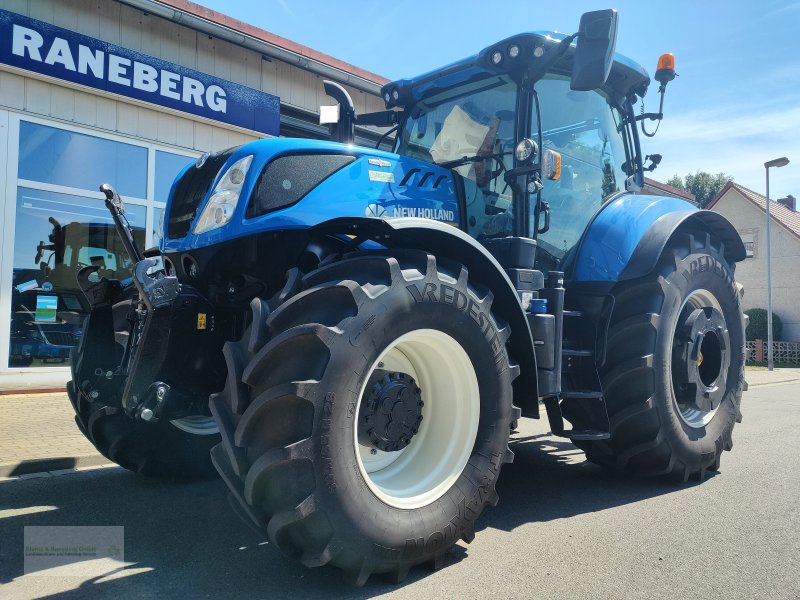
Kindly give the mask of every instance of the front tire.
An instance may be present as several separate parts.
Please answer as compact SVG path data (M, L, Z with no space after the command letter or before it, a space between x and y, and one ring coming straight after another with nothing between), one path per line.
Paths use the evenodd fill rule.
M253 301L253 322L240 342L225 345L229 371L226 389L210 399L224 441L211 454L230 490L236 511L268 536L271 542L308 566L335 565L355 584L363 584L371 573L386 572L401 580L413 565L429 561L440 566L445 552L460 539L472 541L475 520L486 506L497 502L495 483L503 464L514 458L508 447L509 426L513 417L511 383L519 369L510 363L505 346L510 330L491 313L492 294L469 282L466 268L441 264L425 253L386 255L362 253L319 269L304 278L304 289L266 318L266 303Z
M220 435L215 422L207 415L194 415L174 420L149 423L138 421L126 415L118 397L92 399L80 387L80 376L76 371L76 365L82 364L85 348L93 342L86 334L90 329L88 321L93 318L89 315L78 347L73 349L71 357L72 380L67 385L67 392L75 412L76 425L102 455L124 468L142 475L178 481L184 481L213 478L217 475L210 458L210 450L220 442ZM114 325L119 360L127 342L129 325L127 315L136 299L127 299L114 306ZM123 390L117 389L114 396Z
M744 322L739 299L741 288L734 282L733 269L724 258L722 246L704 232L678 234L667 246L654 273L642 279L619 284L613 292L615 301L608 333L607 361L600 373L611 426L611 441L576 442L592 462L642 475L666 475L684 481L691 477L702 480L707 470L719 470L721 453L732 448L732 429L741 416L739 410L744 380Z

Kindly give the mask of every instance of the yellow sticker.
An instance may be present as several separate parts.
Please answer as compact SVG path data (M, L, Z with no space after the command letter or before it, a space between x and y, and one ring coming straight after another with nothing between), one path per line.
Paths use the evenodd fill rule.
M207 317L206 313L198 313L197 316L197 329L200 330L205 330L206 328L206 317Z

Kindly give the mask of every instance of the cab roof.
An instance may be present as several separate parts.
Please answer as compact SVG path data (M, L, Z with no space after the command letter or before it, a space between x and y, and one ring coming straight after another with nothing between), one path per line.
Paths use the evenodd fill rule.
M381 92L388 108L412 104L422 98L470 81L482 79L487 76L521 71L523 66L534 65L537 58L533 52L540 46L545 52L558 44L568 36L557 32L539 31L518 34L491 45L475 55L414 78L401 79L384 85ZM620 96L626 96L632 92L643 98L650 81L649 74L642 66L624 55L615 53L611 71L603 89ZM573 41L566 53L548 71L570 75L576 46ZM494 65L490 57L497 51L502 53L503 59L499 65ZM520 47L519 55L515 58L509 57L508 50L513 45Z

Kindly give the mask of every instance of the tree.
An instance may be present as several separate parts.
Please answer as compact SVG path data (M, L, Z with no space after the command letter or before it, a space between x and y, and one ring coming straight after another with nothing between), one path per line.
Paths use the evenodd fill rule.
M746 329L746 339L750 341L758 339L764 340L768 340L767 311L761 308L754 308L744 311L749 318L749 323ZM773 312L773 341L780 341L782 338L782 322L779 316Z
M716 195L725 185L729 181L733 179L731 176L721 172L714 175L704 171L698 171L694 174L687 175L682 179L676 174L666 182L667 184L682 190L692 193L695 197L697 205L701 208L705 208Z

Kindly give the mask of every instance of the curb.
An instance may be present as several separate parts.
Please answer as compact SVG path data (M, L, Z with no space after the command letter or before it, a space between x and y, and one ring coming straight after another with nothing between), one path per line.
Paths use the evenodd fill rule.
M55 471L73 470L87 467L91 467L114 464L106 458L98 454L96 455L91 455L72 457L57 457L27 460L24 460L18 463L4 464L0 464L0 477L5 478L11 478L40 473Z

